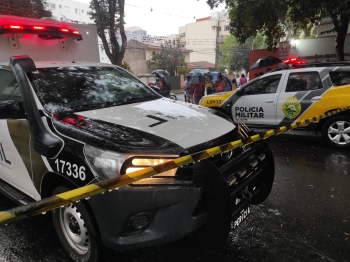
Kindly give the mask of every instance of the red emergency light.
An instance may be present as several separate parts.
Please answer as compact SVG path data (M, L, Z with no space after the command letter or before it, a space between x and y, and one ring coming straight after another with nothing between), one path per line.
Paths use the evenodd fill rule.
M35 25L28 25L17 23L8 23L4 24L0 23L0 35L3 34L36 34L40 38L46 40L54 39L71 38L78 40L82 40L82 35L76 30L71 29L63 27L48 26L44 26L39 24Z
M287 59L282 62L283 64L298 65L302 65L307 63L306 60L298 60L300 59L296 57L292 57L292 58Z
M25 28L21 25L4 25L4 28L9 29L20 30Z
M42 26L33 26L32 29L37 30L46 30L46 27Z

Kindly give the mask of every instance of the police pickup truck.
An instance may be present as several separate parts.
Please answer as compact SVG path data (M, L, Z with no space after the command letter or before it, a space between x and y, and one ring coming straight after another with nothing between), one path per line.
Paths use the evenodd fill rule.
M250 127L255 127L272 128L289 125L295 122L302 121L350 105L350 62L340 62L338 63L319 63L304 65L300 68L292 68L282 69L266 74L247 83L236 91L215 94L205 97L200 101L200 105L218 110L227 114L236 123L241 120ZM329 145L340 148L350 148L350 111L348 110L304 127L307 130L317 131L321 132L324 139Z
M20 205L25 205L59 193L112 178L187 155L192 154L239 139L237 128L227 116L214 110L161 97L136 77L116 65L99 64L96 28L92 26L0 15L0 191ZM248 206L261 203L270 193L274 178L274 162L272 153L266 142L262 141L199 162L165 172L159 169L157 175L90 198L64 206L51 212L53 224L64 249L73 261L97 261L101 259L104 247L121 250L142 248L171 242L193 233L200 234L198 240L204 248L216 250L226 243L232 225L237 228L251 211Z

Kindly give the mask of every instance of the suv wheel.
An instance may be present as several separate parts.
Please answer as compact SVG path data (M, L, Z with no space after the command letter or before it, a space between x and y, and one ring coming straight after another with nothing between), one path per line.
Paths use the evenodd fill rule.
M350 116L340 115L332 117L326 121L322 128L322 135L326 142L331 145L340 148L345 148L350 147Z
M75 261L79 261L94 262L99 261L103 253L101 248L103 248L96 222L92 213L87 205L81 201L79 202L71 203L65 206L52 211L52 217L55 230L62 245L67 254ZM60 186L53 191L53 195L59 194L71 189L64 186Z

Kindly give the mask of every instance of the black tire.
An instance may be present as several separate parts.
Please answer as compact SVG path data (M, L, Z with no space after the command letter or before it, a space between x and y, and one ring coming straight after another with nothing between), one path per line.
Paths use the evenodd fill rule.
M325 122L322 128L322 136L325 141L330 145L337 148L349 148L350 146L350 116L343 115L340 115L332 117Z
M175 94L171 94L170 93L169 98L176 101L177 99L176 95Z
M96 262L102 260L103 256L103 247L96 221L91 211L89 206L82 201L73 203L66 206L56 209L51 212L54 226L59 239L64 249L70 258L74 261ZM53 195L61 193L70 190L70 189L64 186L59 186L53 191Z

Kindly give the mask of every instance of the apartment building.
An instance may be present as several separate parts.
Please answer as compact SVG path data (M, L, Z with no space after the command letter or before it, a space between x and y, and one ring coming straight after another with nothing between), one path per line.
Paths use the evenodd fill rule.
M218 44L224 41L224 38L230 34L228 28L229 23L229 19L226 14L226 10L219 12L212 12L209 16L204 18L196 19L196 22L188 24L179 28L179 35L180 43L182 47L188 49L193 50L190 55L190 62L194 62L205 61L215 64L215 60L217 59L217 54L216 49Z

